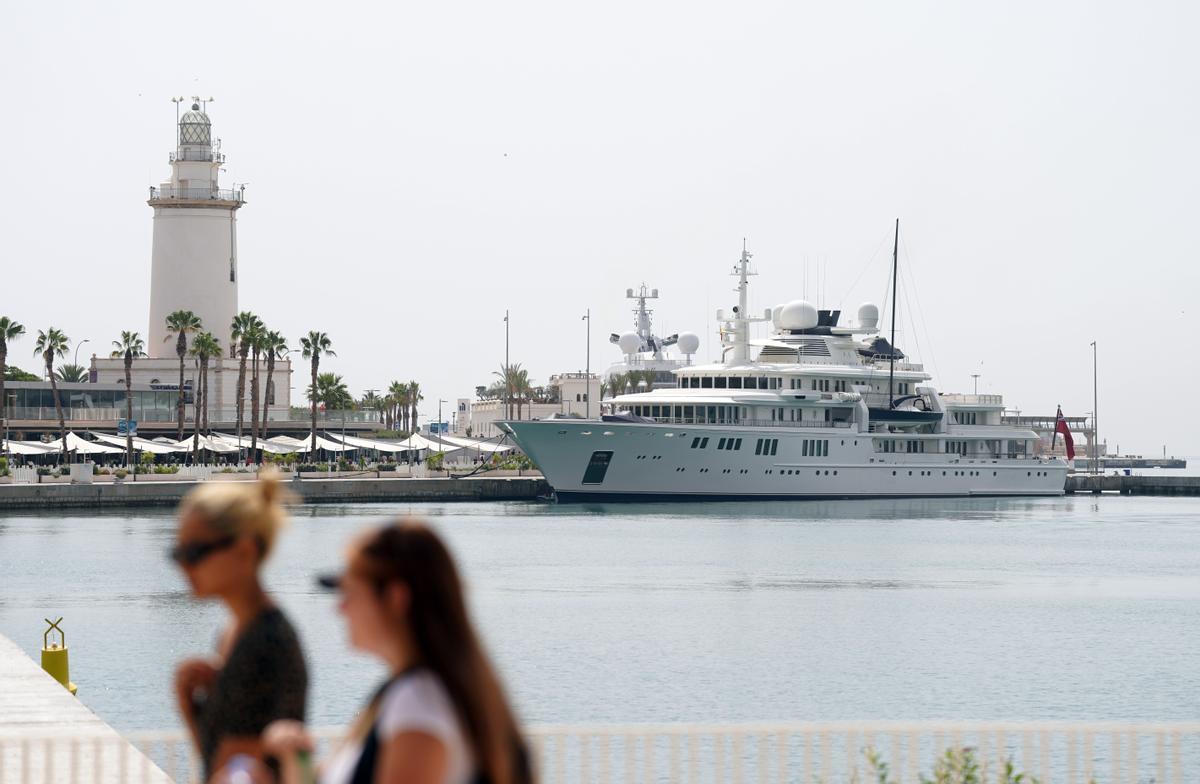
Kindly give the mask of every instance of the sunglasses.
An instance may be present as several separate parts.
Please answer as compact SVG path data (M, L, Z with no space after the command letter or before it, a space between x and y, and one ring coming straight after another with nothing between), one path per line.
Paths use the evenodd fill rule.
M237 536L227 536L210 542L179 544L170 549L168 554L171 559L181 566L195 566L214 553L228 548L236 542Z

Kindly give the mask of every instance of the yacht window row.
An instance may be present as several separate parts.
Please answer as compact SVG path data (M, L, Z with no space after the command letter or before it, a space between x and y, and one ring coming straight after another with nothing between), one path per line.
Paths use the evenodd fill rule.
M744 389L773 390L786 389L799 391L807 389L823 392L850 392L856 383L862 383L849 379L819 378L809 379L807 387L803 378L791 378L785 379L777 377L700 376L685 376L678 379L678 388L702 389ZM897 382L895 389L896 393L902 395L910 394L912 388L910 382ZM877 391L883 391L884 387L876 384L872 387Z

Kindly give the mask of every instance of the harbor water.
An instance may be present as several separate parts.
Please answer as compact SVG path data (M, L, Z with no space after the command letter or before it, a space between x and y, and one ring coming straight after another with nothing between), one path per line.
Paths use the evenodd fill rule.
M428 518L448 538L464 569L474 612L524 720L541 723L574 723L858 719L1195 719L1200 672L1200 504L1185 498L1076 496L1062 498L567 506L531 503L311 506L298 509L267 569L266 580L301 631L311 668L310 720L321 725L346 724L383 673L369 660L348 652L335 598L314 588L312 574L335 567L353 533L396 514ZM224 615L219 606L195 602L166 552L175 535L170 511L135 511L87 516L68 512L0 515L0 630L36 658L45 618L63 617L79 699L120 730L177 728L170 685L175 662L211 649Z

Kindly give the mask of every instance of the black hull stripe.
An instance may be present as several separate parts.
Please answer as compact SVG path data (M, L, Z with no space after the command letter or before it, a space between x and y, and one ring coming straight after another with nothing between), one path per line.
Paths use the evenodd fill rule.
M1058 497L1066 495L1063 490L1031 491L997 492L985 491L969 493L920 494L752 494L669 493L591 492L555 491L554 497L559 503L612 502L617 503L640 502L746 501L811 501L834 500L905 499L957 499L1011 497Z

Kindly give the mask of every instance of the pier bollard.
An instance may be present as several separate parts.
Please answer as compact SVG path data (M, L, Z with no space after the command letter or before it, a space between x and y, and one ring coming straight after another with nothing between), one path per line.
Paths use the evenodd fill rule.
M77 691L77 686L69 680L69 656L67 647L65 643L65 635L59 625L64 618L60 617L56 620L45 619L49 626L43 636L43 647L41 653L41 665L43 669L67 689L74 696ZM57 643L50 643L49 636L54 630L58 632L59 638Z

